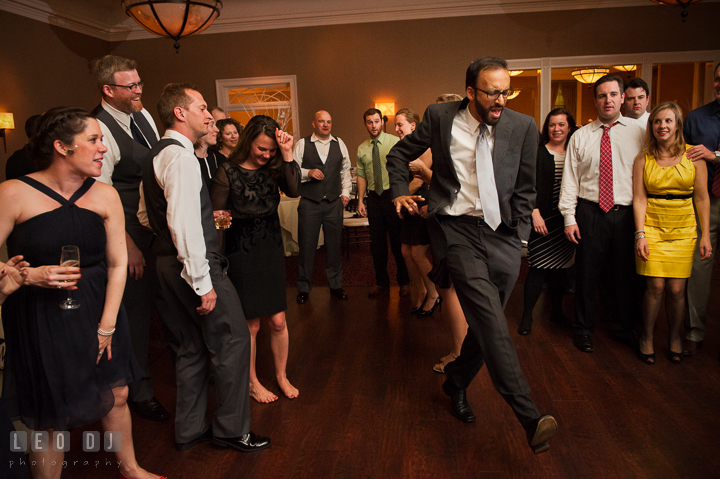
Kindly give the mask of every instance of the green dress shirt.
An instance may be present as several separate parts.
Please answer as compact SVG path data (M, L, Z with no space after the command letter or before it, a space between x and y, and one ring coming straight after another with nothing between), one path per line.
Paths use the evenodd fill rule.
M373 147L371 138L361 144L358 148L357 155L357 167L356 171L357 175L367 180L367 191L375 191L375 181L372 160L372 151ZM387 161L386 156L392 148L399 140L399 137L382 132L378 138L378 144L382 169L382 186L384 191L390 189L389 176L386 167Z

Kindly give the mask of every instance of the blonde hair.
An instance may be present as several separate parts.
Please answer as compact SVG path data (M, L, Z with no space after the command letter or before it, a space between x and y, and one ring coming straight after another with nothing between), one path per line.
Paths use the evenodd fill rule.
M653 131L653 124L659 113L665 110L670 110L674 113L677 129L675 133L675 138L670 148L670 152L673 157L681 156L685 151L685 141L683 135L683 120L682 109L674 102L670 101L661 103L654 108L650 114L643 144L643 154L650 155L658 159L660 151L659 145Z

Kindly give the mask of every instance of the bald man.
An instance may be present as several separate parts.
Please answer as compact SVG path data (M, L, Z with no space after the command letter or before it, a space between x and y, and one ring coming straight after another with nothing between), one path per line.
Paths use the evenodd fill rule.
M302 176L300 191L301 198L298 209L299 274L297 284L298 293L297 302L302 305L307 301L311 290L315 255L321 226L324 232L326 252L326 271L331 295L340 299L347 299L347 295L343 288L341 250L341 237L344 207L348 204L351 187L350 162L347 148L341 139L331 135L332 125L331 115L325 110L317 111L312 122L313 134L298 141L294 154L294 160L300 165Z

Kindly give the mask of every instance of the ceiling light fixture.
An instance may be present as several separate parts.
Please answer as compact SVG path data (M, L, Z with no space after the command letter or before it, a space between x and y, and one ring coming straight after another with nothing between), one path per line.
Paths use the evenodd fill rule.
M572 76L578 81L586 84L590 83L594 83L603 76L609 73L609 69L605 68L592 68L588 69L580 69L572 71Z
M680 5L683 9L681 13L682 22L685 22L688 13L686 9L690 4L698 2L700 0L685 0L687 1L679 0L650 0L653 2L662 5Z

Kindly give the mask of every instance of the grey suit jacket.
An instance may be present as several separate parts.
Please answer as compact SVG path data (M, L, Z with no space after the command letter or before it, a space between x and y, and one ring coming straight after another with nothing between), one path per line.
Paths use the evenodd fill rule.
M428 195L428 217L434 256L444 257L445 239L435 217L438 212L456 200L460 185L450 153L450 145L453 121L457 112L469 105L467 97L463 101L429 105L422 120L415 131L396 144L387 156L387 168L394 197L409 195L407 178L409 162L419 157L427 148L431 149L433 161L433 174ZM522 238L528 239L531 227L530 217L535 203L536 158L538 143L538 130L532 117L505 108L496 127L493 155L494 172L499 201L502 223L499 228L508 228Z

